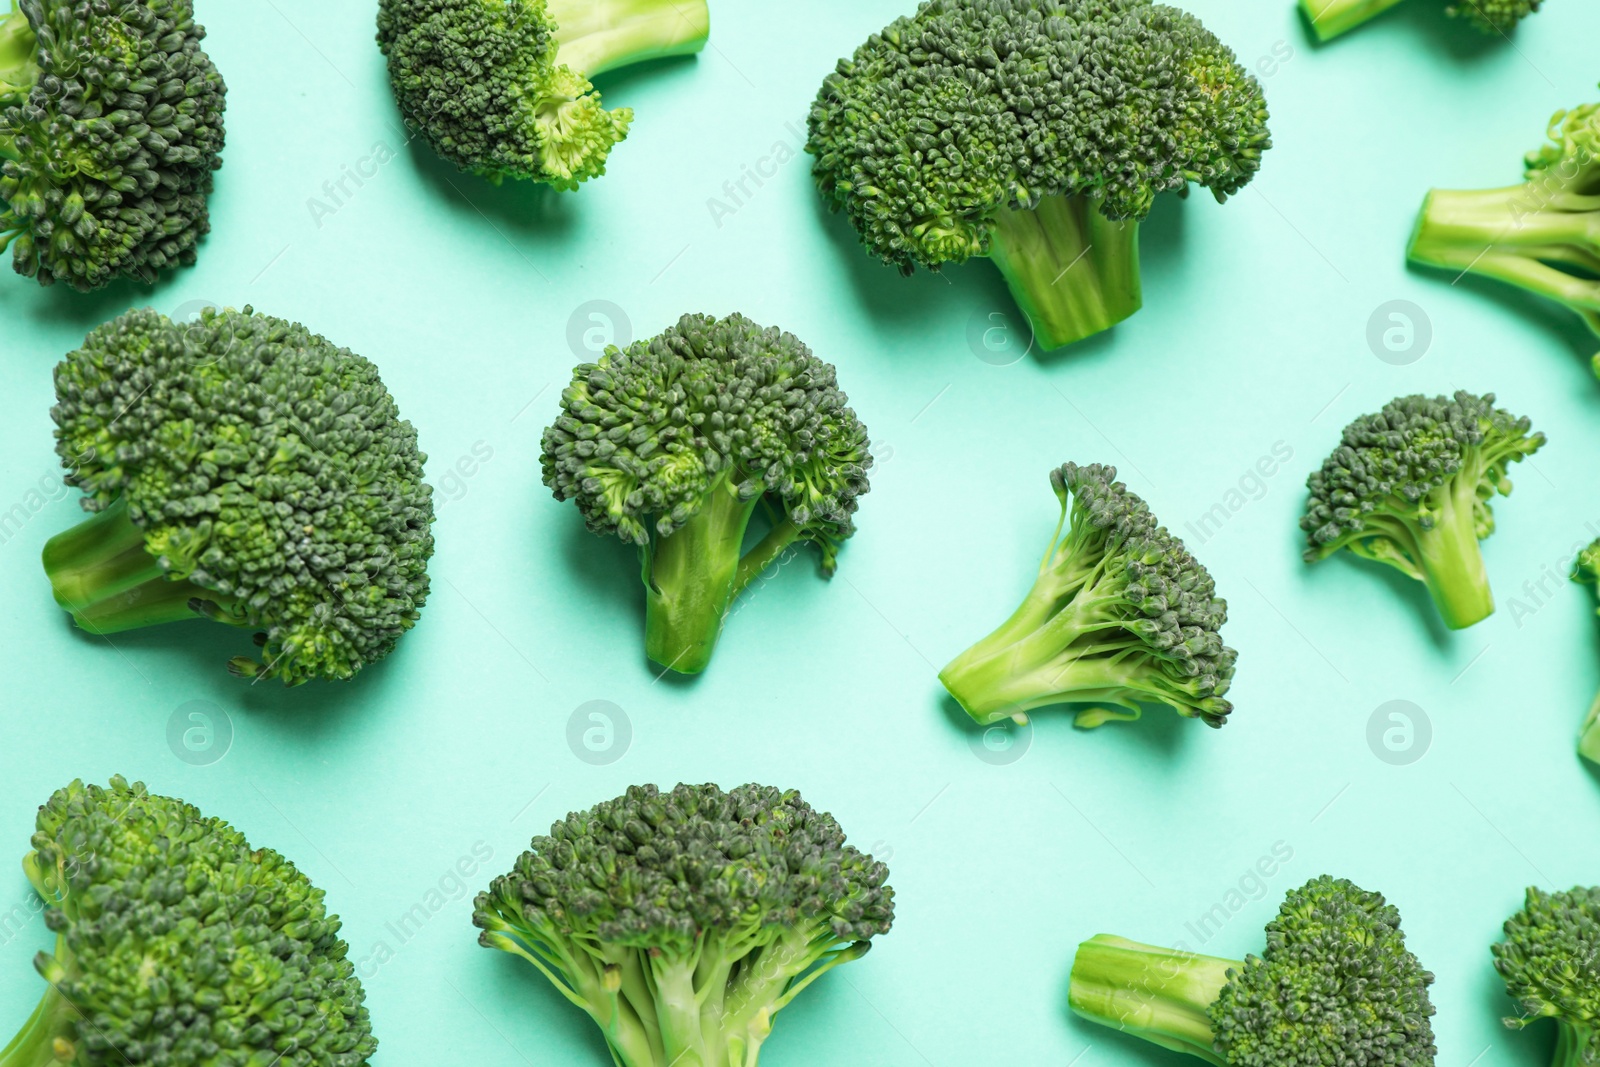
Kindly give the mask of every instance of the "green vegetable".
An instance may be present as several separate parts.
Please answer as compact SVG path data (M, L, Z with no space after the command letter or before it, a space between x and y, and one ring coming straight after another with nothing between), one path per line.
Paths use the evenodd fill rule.
M1557 1025L1557 1043L1551 1067L1584 1067L1600 1062L1600 928L1600 889L1579 887L1566 892L1548 893L1529 887L1524 908L1504 924L1505 941L1492 946L1496 968L1505 982L1507 993L1520 1007L1519 1015L1503 1019L1507 1027L1520 1030L1540 1020L1553 1019Z
M833 573L840 544L854 533L853 516L872 462L867 433L837 385L835 371L792 335L733 314L723 319L687 314L656 338L607 350L597 363L578 365L561 399L561 413L543 435L542 478L558 500L574 499L590 530L639 546L647 602L646 651L652 660L679 673L697 673L707 667L734 597L796 542L813 542L820 551L824 575ZM746 529L762 503L771 513L770 531L746 552Z
M1600 213L1600 103L1555 113L1548 128L1549 143L1525 157L1525 181L1499 189L1464 191L1432 189L1425 200L1411 240L1408 257L1415 262L1448 270L1453 282L1466 273L1492 278L1569 307L1595 334L1600 334L1600 242L1595 235ZM1593 367L1600 374L1600 355L1596 355Z
M1307 480L1310 497L1300 525L1307 534L1306 560L1313 563L1346 548L1360 556L1390 565L1426 585L1445 623L1456 630L1472 625L1491 615L1495 607L1478 542L1495 530L1490 499L1511 493L1508 466L1536 452L1547 441L1542 433L1530 433L1530 421L1494 407L1494 393L1477 396L1460 390L1452 398L1415 395L1394 399L1377 414L1362 416L1345 427L1340 445Z
M1157 523L1145 502L1117 480L1114 466L1065 464L1049 476L1063 512L1027 598L1004 624L944 667L939 680L978 723L992 723L1046 705L1071 702L1096 705L1077 714L1076 724L1085 728L1139 717L1142 704L1160 704L1214 727L1222 727L1233 707L1224 697L1231 683L1237 652L1223 645L1219 632L1227 617L1226 601L1216 597L1212 577L1177 538Z
M1600 697L1597 697L1585 717L1580 734L1578 749L1582 757L1600 764ZM1579 553L1574 565L1573 580L1593 585L1600 589L1600 538Z
M589 79L607 71L661 57L692 54L704 49L710 29L706 0L379 0L378 41L387 60L392 88L404 121L449 162L497 183L506 178L534 180L566 191L603 174L611 148L626 137L634 113L628 107L607 111Z
M414 623L427 596L433 508L414 429L401 419L373 364L294 323L256 313L248 306L242 311L207 309L195 323L178 324L149 309L131 311L97 329L56 368L56 440L67 483L84 490L83 506L94 517L50 540L43 561L57 600L84 630L103 634L200 616L256 630L261 659L234 658L229 669L242 677L278 677L291 686L313 678L346 679L386 654Z
M1189 14L1148 0L932 0L869 38L825 80L810 112L808 149L815 157L812 175L833 208L844 211L869 252L907 274L984 256L994 260L1044 348L1057 348L1109 328L1141 307L1137 230L1158 194L1200 184L1222 201L1251 181L1270 142L1261 88L1224 45Z
M0 10L0 252L10 247L16 272L48 286L59 279L77 290L94 290L122 277L150 283L161 271L195 263L197 244L210 228L207 206L224 141L225 84L200 45L205 35L188 0L11 0L9 15Z
M1358 27L1402 2L1402 0L1300 0L1300 7L1319 40L1327 41ZM1456 0L1443 9L1448 16L1464 18L1484 33L1504 37L1512 31L1520 20L1538 11L1543 0Z
M715 785L679 785L666 795L647 785L558 822L476 899L474 919L483 945L512 953L531 963L600 1027L617 1067L755 1067L776 1014L826 971L867 954L871 938L890 930L894 901L885 866L845 844L845 834L833 817L810 808L796 792L752 784L725 793Z
M225 1064L289 1067L362 1067L376 1050L362 988L339 934L340 920L326 911L323 894L289 861L272 850L253 848L233 826L115 776L106 788L74 781L41 807L24 871L42 900L45 923L57 935L54 953L38 953L34 966L49 985L33 1014L0 1056L0 1067L218 1067Z
M1406 948L1398 911L1379 895L1325 874L1288 893L1276 919L1267 925L1264 954L1237 961L1197 955L1182 948L1164 948L1100 934L1080 944L1071 973L1069 1003L1079 1016L1213 1064L1243 1067L1428 1067L1437 1054L1429 1018L1435 1013L1426 991L1434 978Z

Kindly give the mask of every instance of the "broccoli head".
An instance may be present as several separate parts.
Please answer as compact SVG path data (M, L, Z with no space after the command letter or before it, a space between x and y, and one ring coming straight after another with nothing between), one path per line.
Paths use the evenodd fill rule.
M725 792L714 785L680 785L665 795L646 785L555 824L474 902L481 945L509 952L532 963L567 999L594 1018L618 1067L754 1067L776 1014L825 971L866 954L873 937L891 929L894 896L884 865L845 843L845 834L833 816L813 810L795 791L750 784Z
M1566 892L1546 893L1534 888L1527 889L1524 908L1504 924L1505 941L1492 946L1495 963L1510 996L1521 1009L1519 1016L1504 1019L1506 1027L1519 1030L1546 1018L1556 1020L1558 1036L1552 1067L1584 1067L1600 1062L1600 912L1600 889L1579 887Z
M1300 0L1300 7L1319 41L1327 41L1356 28L1399 4L1403 0ZM1484 33L1504 37L1524 18L1538 11L1543 0L1457 0L1444 7L1446 15L1463 18Z
M835 370L792 335L734 314L722 319L688 314L654 339L607 350L597 363L578 365L561 399L561 414L543 434L542 478L558 500L574 499L590 530L639 546L647 603L646 652L653 661L683 674L705 670L734 597L797 541L817 545L824 574L832 574L840 544L854 532L853 516L872 462L867 432L837 385ZM773 525L761 541L745 553L744 536L758 505L766 504Z
M378 42L388 61L392 89L405 122L450 163L497 183L506 178L535 180L566 191L603 174L611 148L626 137L632 118L631 108L605 109L590 80L603 72L660 57L693 54L703 49L709 36L709 14L705 0L379 0Z
M95 290L122 276L151 283L162 270L195 263L197 245L210 228L207 206L224 141L225 84L201 46L206 31L194 21L191 0L12 0L10 14L0 18L0 252L10 246L16 272L48 285L59 279L77 290Z
M1080 727L1138 718L1143 704L1166 705L1181 714L1220 728L1233 708L1224 697L1231 683L1237 652L1221 643L1220 629L1227 619L1227 603L1216 596L1212 577L1178 539L1157 523L1145 502L1117 480L1114 466L1067 464L1051 472L1051 481L1063 512L1027 598L1004 624L945 666L939 680L978 723L992 723L1046 705L1077 702L1093 705L1075 717Z
M277 1064L283 1067L363 1067L376 1050L362 988L340 935L340 920L326 911L323 894L288 859L269 849L254 848L229 824L115 776L105 788L76 781L55 793L39 811L31 850L22 863L57 941L53 953L39 953L34 965L49 985L36 1010L0 1056L5 1067L210 1067L221 1064Z
M1408 249L1412 262L1449 270L1454 280L1466 273L1497 280L1568 307L1597 335L1600 327L1600 236L1600 104L1589 104L1555 114L1548 127L1548 143L1525 157L1524 182L1503 188L1465 191L1434 189L1427 194ZM1596 355L1593 368L1600 374L1600 355Z
M1413 395L1394 399L1378 413L1360 417L1345 427L1340 444L1308 478L1309 500L1300 524L1307 535L1306 562L1317 562L1346 547L1359 556L1384 563L1425 584L1447 626L1460 630L1493 614L1494 606L1479 543L1495 530L1490 499L1511 493L1508 466L1536 452L1547 441L1542 433L1530 433L1530 422L1495 407L1494 393L1478 396L1459 390L1453 397Z
M1288 893L1276 919L1267 925L1264 954L1237 961L1198 955L1183 948L1164 948L1100 934L1079 945L1071 973L1069 999L1073 1011L1085 1018L1222 1067L1391 1067L1428 1067L1437 1056L1430 1018L1435 1013L1427 992L1434 978L1406 947L1398 911L1381 896L1325 874Z
M85 630L103 634L200 616L259 631L260 661L240 656L228 665L235 674L297 684L313 678L346 679L388 653L415 622L427 595L433 509L415 430L401 418L373 363L297 325L247 308L242 311L207 309L195 323L177 324L149 309L131 311L96 330L55 369L57 451L92 518L50 540L43 563L58 601Z
M1159 193L1203 185L1221 201L1251 181L1270 142L1262 89L1221 42L1188 13L1146 0L932 0L871 37L824 82L810 112L808 144L816 183L833 208L844 211L869 252L905 273L986 256L995 261L1041 344L1052 349L1107 329L1141 307L1137 228Z

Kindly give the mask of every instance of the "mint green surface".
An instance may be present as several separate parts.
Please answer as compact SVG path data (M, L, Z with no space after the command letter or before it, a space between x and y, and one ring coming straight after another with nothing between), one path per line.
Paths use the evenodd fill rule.
M124 287L90 297L0 276L0 510L26 519L0 530L6 725L0 748L0 856L24 853L36 805L65 780L123 774L194 802L297 860L326 890L362 968L384 1064L604 1065L600 1035L523 962L476 947L469 896L555 818L642 782L761 780L798 789L891 864L899 921L868 958L827 976L778 1018L764 1065L1168 1064L1180 1059L1069 1018L1064 999L1073 946L1100 931L1232 957L1255 950L1284 890L1326 870L1383 891L1402 909L1413 948L1435 972L1440 1065L1490 1067L1548 1062L1549 1028L1511 1034L1487 947L1529 884L1600 883L1600 780L1573 755L1574 732L1600 681L1600 628L1589 593L1560 579L1574 549L1600 532L1600 388L1587 363L1597 346L1571 315L1485 284L1405 270L1402 248L1425 189L1509 184L1554 109L1595 97L1600 7L1554 0L1504 47L1442 17L1443 0L1417 0L1326 48L1314 48L1289 0L1194 0L1192 7L1264 77L1276 142L1257 181L1230 204L1164 199L1144 228L1145 309L1109 334L1055 356L999 365L976 358L991 314L1011 314L1003 283L987 262L906 280L870 261L814 193L801 147L806 106L833 63L910 3L713 1L712 47L703 55L605 79L606 101L638 111L606 177L573 194L484 185L405 142L373 39L372 3L200 0L211 52L230 85L229 142L200 263L148 291ZM198 621L105 641L71 631L37 564L41 543L79 517L52 455L50 367L95 324L137 302L171 312L198 299L290 316L376 360L428 453L440 504L432 601L394 657L347 686L246 686L222 670L248 637ZM568 320L588 300L613 301L645 336L687 311L742 312L792 330L834 363L880 454L873 488L831 583L805 555L747 594L703 678L658 680L642 657L642 597L632 550L593 536L539 484L538 437L575 362ZM1234 614L1224 636L1241 651L1233 721L1220 733L1164 714L1083 733L1059 710L1036 714L1031 749L1009 765L982 762L934 679L939 666L1002 620L1024 593L1057 516L1046 472L1065 459L1112 462L1211 569ZM1443 632L1421 588L1355 559L1300 563L1301 484L1348 420L1403 392L1489 389L1551 437L1547 449L1520 467L1484 553L1501 609L1471 631ZM19 869L0 865L0 1016L20 1023L43 987L27 961L48 942ZM1365 339L1370 314L1395 298L1417 303L1432 321L1432 348L1410 366L1379 361ZM1431 721L1431 747L1419 762L1391 766L1367 746L1368 719L1389 700L1414 701ZM210 766L182 762L167 745L168 719L193 700L232 720L232 750ZM631 721L631 748L607 766L579 760L566 738L576 708L613 701ZM322 190L348 166L373 175L340 206ZM1203 542L1185 528L1217 504L1239 507ZM769 175L735 206L723 189L749 167ZM1226 917L1203 944L1185 925ZM420 904L405 940L393 928Z

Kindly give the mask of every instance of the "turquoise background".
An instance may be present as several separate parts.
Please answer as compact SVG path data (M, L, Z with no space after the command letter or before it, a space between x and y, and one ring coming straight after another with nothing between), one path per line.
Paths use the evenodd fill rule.
M1442 17L1443 0L1417 0L1329 47L1313 47L1288 0L1195 0L1189 5L1264 78L1276 142L1257 181L1230 204L1163 199L1145 228L1146 310L1109 334L1048 357L1026 355L1003 284L987 262L906 280L869 260L813 192L799 133L816 86L838 57L910 5L907 0L782 4L713 0L713 45L702 55L604 79L606 100L638 114L606 177L572 195L475 181L406 142L373 38L373 4L200 2L212 54L229 83L228 147L199 264L146 290L124 285L91 297L0 277L0 512L20 503L29 519L0 544L7 723L0 760L0 840L24 853L36 805L66 780L123 774L190 800L294 858L329 893L365 979L384 1064L605 1064L599 1034L525 963L476 947L469 898L555 818L643 782L760 780L798 788L892 866L899 920L870 957L828 976L781 1015L765 1065L1167 1064L1180 1058L1071 1019L1064 1001L1073 946L1100 930L1234 957L1255 950L1284 890L1326 871L1383 891L1403 910L1412 947L1434 971L1440 1064L1485 1067L1547 1063L1551 1032L1510 1033L1487 947L1527 886L1600 882L1600 781L1573 753L1574 732L1600 680L1593 596L1560 579L1575 548L1600 533L1600 389L1587 364L1598 345L1569 313L1493 286L1405 269L1404 242L1425 189L1509 184L1554 109L1594 98L1600 6L1554 0L1506 48ZM94 325L136 303L174 313L192 300L241 305L296 319L376 360L427 450L440 503L432 601L395 656L347 686L246 686L222 670L248 638L201 621L104 641L74 632L52 601L36 557L44 540L79 518L52 454L50 367ZM748 594L704 677L659 679L642 658L642 601L632 550L593 536L539 484L538 438L579 355L568 332L649 336L686 311L738 311L794 331L834 363L880 454L855 537L828 583L805 555ZM1031 735L982 738L944 700L936 669L1002 619L1022 596L1057 515L1045 474L1065 459L1112 462L1208 565L1232 608L1225 637L1241 651L1233 721L1220 733L1164 713L1084 734L1058 709L1037 714ZM1349 420L1400 393L1490 390L1550 435L1548 448L1520 467L1485 553L1501 610L1467 633L1442 632L1420 588L1353 558L1308 568L1299 561L1302 484ZM0 877L0 1014L21 1021L42 988L27 962L48 940L18 869ZM1370 316L1394 299L1413 301L1431 322L1431 346L1403 367L1377 359L1366 338ZM232 727L231 749L207 766L178 759L167 726L195 710ZM1413 763L1385 763L1367 741L1374 711L1393 699L1413 702ZM613 750L598 757L567 737L590 700L615 704ZM323 190L349 166L372 175L336 203ZM723 190L749 166L771 174L733 205ZM1229 517L1203 541L1185 528L1220 502ZM1293 854L1257 882L1249 874L1275 849ZM1291 457L1257 482L1248 473L1276 450ZM407 939L391 927L420 904ZM625 313L585 318L594 299ZM1204 944L1187 926L1215 916Z

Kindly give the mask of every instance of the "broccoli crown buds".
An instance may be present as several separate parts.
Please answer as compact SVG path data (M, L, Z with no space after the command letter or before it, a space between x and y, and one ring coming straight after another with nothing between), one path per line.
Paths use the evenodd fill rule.
M870 252L905 271L988 254L995 215L1005 209L1033 209L1042 198L1063 194L1093 196L1106 219L1142 219L1158 193L1200 183L1222 200L1252 179L1270 142L1262 89L1225 47L1190 14L1145 0L933 0L872 36L825 80L811 110L809 143L816 183L835 208L844 210Z
M190 0L103 0L90 4L64 0L16 0L23 19L0 19L0 61L32 37L31 58L15 68L0 67L0 250L11 246L15 271L47 285L59 279L78 290L94 290L122 276L151 283L162 270L194 263L196 245L209 230L207 205L224 140L225 85L200 45L206 31L194 21Z
M1406 947L1399 912L1380 895L1324 874L1288 894L1277 917L1266 928L1266 948L1260 957L1250 956L1233 972L1209 1012L1217 1048L1228 1064L1243 1067L1304 1067L1337 1062L1359 1067L1400 1064L1416 1067L1433 1063L1437 1051L1429 1018L1436 1012L1426 992L1435 978Z
M231 665L237 674L279 677L291 685L312 678L344 679L389 653L416 619L427 596L433 508L414 428L402 419L374 364L294 323L245 310L206 310L194 324L178 324L149 309L131 311L96 330L56 368L56 441L68 483L84 490L83 506L98 516L52 542L45 559L59 598L88 628L111 632L194 613L261 630L262 662L240 658ZM142 545L149 555L142 570L127 563L129 545ZM177 615L136 610L178 596Z
M639 545L670 536L706 506L716 490L727 489L745 502L764 495L778 503L800 537L820 545L829 571L839 544L853 533L857 498L870 489L867 474L872 462L867 433L838 386L834 369L791 334L734 314L723 319L689 314L655 338L608 350L597 363L579 365L561 399L561 414L543 435L543 480L559 500L574 499L590 529Z
M1504 981L1508 995L1519 1004L1520 1015L1503 1020L1507 1026L1518 1030L1542 1018L1554 1018L1560 1030L1555 1067L1575 1067L1600 1060L1600 897L1600 888L1577 887L1565 892L1546 893L1534 887L1527 890L1524 908L1504 924L1505 940L1493 946L1495 966Z
M35 964L51 986L30 1022L7 1049L7 1063L70 1063L97 1066L199 1067L203 1064L276 1062L288 1067L362 1067L375 1050L362 988L339 934L340 920L326 911L323 895L291 862L272 850L252 848L235 828L178 800L152 794L115 776L107 788L75 782L56 792L40 810L25 869L44 902L46 922L59 936L54 955L41 953Z

